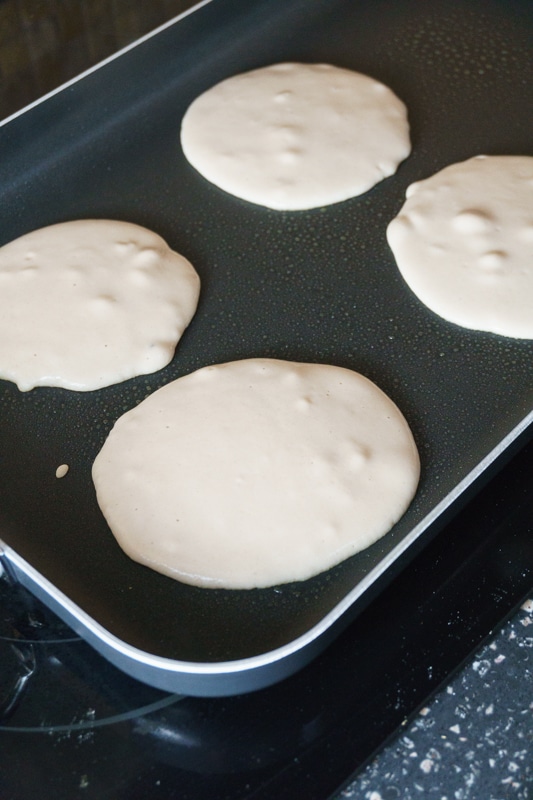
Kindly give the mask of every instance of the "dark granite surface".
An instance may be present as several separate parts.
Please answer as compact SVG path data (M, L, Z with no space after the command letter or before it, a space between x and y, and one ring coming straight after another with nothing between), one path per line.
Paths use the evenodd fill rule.
M526 800L533 796L533 626L533 599L528 599L518 612L461 670L419 713L416 719L386 747L348 787L338 795L339 800L412 800L423 797L439 800Z
M505 625L418 714L336 798L347 800L390 800L428 797L437 800L525 800L533 795L533 600L529 600ZM7 116L181 11L193 3L176 0L153 0L143 3L126 0L72 0L68 3L52 0L0 0L0 117Z

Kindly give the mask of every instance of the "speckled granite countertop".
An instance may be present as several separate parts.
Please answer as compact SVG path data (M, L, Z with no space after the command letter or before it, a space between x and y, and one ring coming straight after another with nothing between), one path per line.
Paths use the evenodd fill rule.
M373 760L354 782L338 795L339 800L411 800L424 797L440 800L524 800L533 797L533 626L533 600L526 601L518 613L460 671L419 713L418 717Z

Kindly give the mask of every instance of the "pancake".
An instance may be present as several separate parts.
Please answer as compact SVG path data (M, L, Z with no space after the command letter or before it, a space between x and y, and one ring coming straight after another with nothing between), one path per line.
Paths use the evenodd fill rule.
M81 220L61 223L30 232L0 248L0 296L2 304L0 319L0 377L15 382L22 392L38 386L54 386L79 391L90 391L162 369L172 359L176 345L195 312L200 288L199 276L187 259L171 250L160 236L142 227L126 222L106 220Z
M411 152L406 108L390 89L372 78L350 70L326 64L281 63L233 76L208 89L191 104L182 120L181 143L186 158L206 179L225 191L250 202L278 210L302 210L336 203L364 193L384 178L393 174L399 164Z
M419 479L419 457L410 429L398 408L376 385L358 373L340 367L265 359L249 359L202 368L159 389L117 421L92 465L98 503L118 543L131 558L179 581L208 588L249 589L308 579L365 548L387 533L408 507Z
M387 237L401 274L412 291L428 308L441 317L462 327L515 338L533 339L533 158L525 156L477 156L466 161L450 165L434 175L409 187L404 206L387 228Z

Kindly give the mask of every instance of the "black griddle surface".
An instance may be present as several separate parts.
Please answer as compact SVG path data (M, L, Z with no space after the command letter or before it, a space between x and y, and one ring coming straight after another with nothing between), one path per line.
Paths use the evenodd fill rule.
M525 417L533 406L532 344L459 329L440 320L420 305L401 281L385 239L385 226L401 206L406 186L452 162L480 153L531 154L533 7L528 2L333 2L217 0L1 128L1 243L32 229L66 219L89 217L120 218L152 228L194 263L202 279L201 305L170 366L158 373L85 395L41 388L23 396L12 384L0 383L1 447L0 536L87 613L120 638L150 652L184 660L212 662L251 656L281 646L313 627L373 569ZM418 496L403 520L379 544L310 582L251 593L208 592L181 585L130 562L117 547L97 508L89 468L115 419L161 385L206 364L254 356L334 363L364 372L395 400L411 424L424 466ZM414 151L394 176L361 197L329 208L293 214L267 211L225 195L199 177L182 156L178 139L180 120L189 102L207 87L230 74L280 60L325 61L365 72L389 85L408 106ZM61 462L71 465L67 477L58 482L54 471Z

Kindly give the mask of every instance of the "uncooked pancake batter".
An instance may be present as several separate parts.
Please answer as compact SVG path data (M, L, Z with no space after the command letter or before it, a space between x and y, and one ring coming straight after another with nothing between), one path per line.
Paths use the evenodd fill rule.
M182 121L181 140L185 157L205 178L224 190L242 199L278 210L300 210L340 202L365 192L384 178L393 174L410 152L409 129L406 108L390 89L368 76L349 70L326 64L281 63L231 77L208 89L191 104Z
M93 476L98 502L116 539L130 557L177 580L201 586L246 589L304 580L331 567L378 540L400 519L415 493L419 476L419 457L410 429L396 405L374 384L356 372L338 367L264 359L249 359L204 368L164 386L118 420L93 464Z
M104 220L81 220L57 224L31 232L0 248L0 295L2 306L0 318L0 377L14 381L23 392L38 386L54 386L80 391L96 389L163 368L172 358L177 343L196 310L200 287L199 276L184 257L172 251L160 236L144 228L127 222Z
M400 271L410 288L427 307L445 319L460 326L510 337L533 339L533 158L524 156L478 156L463 162L451 165L429 178L409 186L405 203L398 216L388 226L387 237Z

